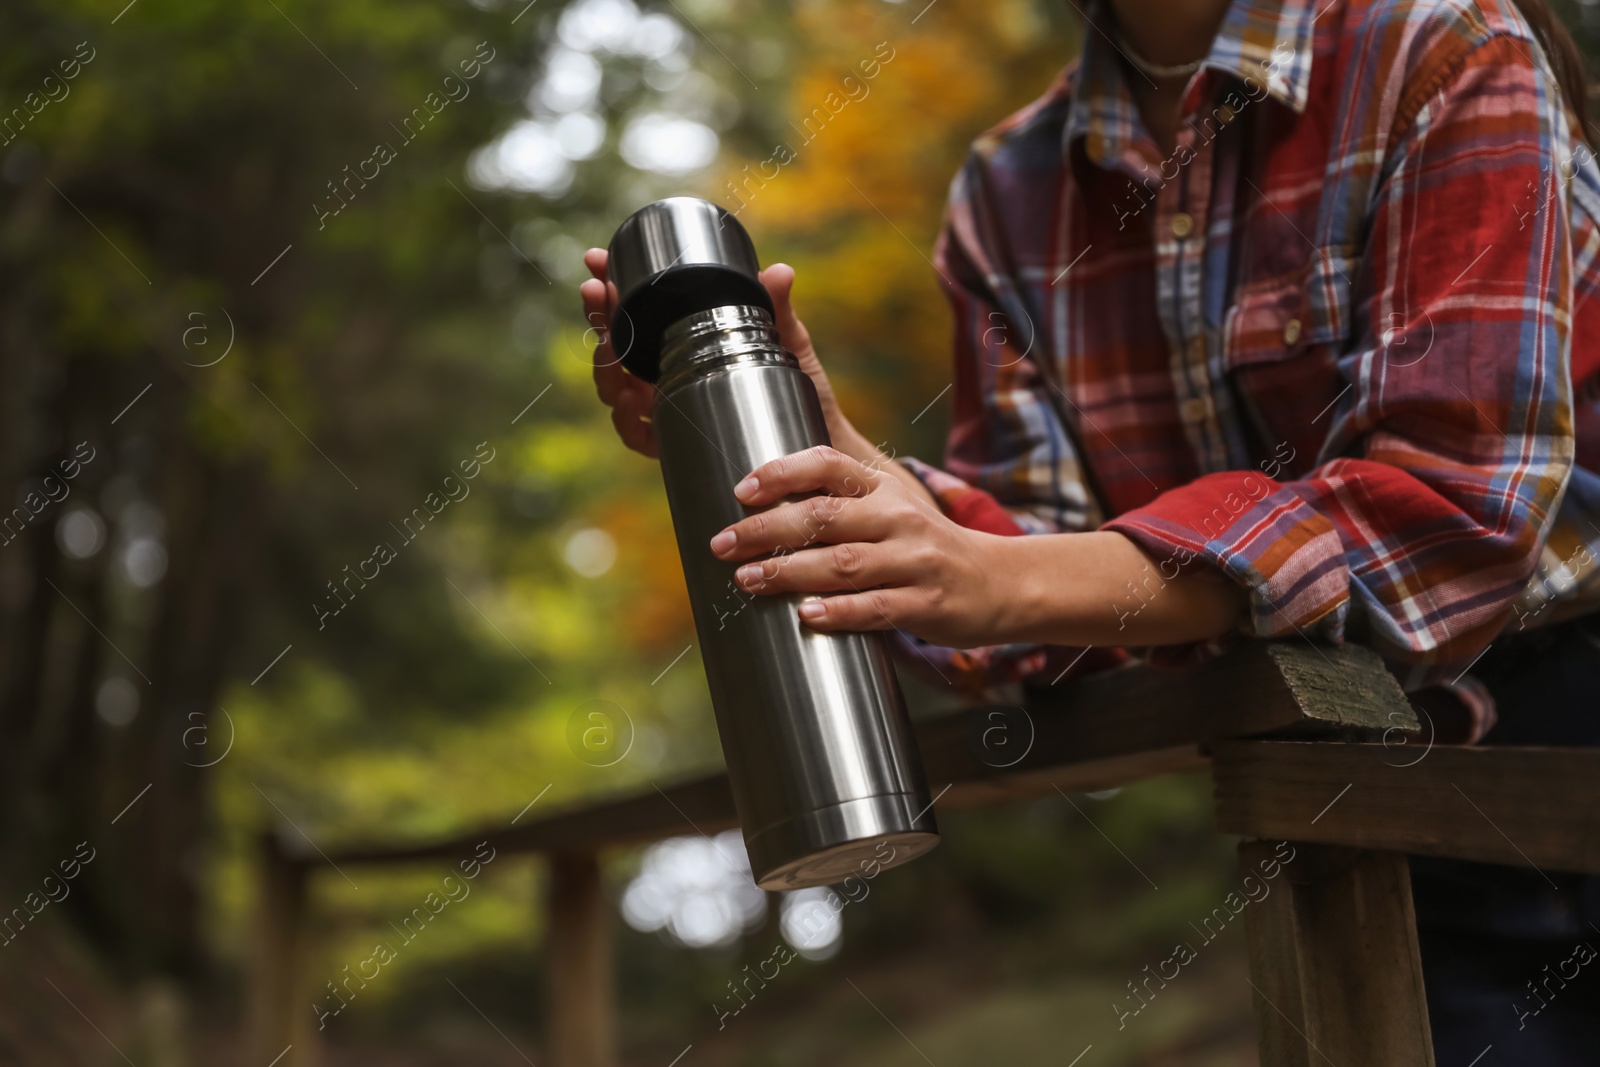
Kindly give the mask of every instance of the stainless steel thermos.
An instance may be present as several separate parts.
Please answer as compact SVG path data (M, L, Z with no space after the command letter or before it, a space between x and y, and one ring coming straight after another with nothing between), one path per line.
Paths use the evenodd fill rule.
M716 532L749 514L731 490L747 473L771 460L830 441L814 385L778 340L770 297L757 278L758 262L749 236L732 214L705 200L678 196L651 204L624 220L610 244L609 279L619 296L611 333L614 350L629 371L658 385L653 419L666 488L732 789L755 881L773 891L834 883L908 861L938 844L932 806L903 701L881 633L825 634L806 628L797 617L798 595L751 595L733 582L734 565L713 556L707 543Z

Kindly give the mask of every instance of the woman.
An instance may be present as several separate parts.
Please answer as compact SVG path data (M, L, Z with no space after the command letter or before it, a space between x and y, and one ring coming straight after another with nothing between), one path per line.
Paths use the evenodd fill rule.
M1266 0L1116 0L1089 13L1083 54L1041 98L982 136L955 182L935 260L956 314L954 411L945 470L881 455L840 410L789 298L793 271L768 268L781 336L819 386L834 444L762 466L735 489L751 508L821 489L827 494L759 511L710 542L749 591L824 593L797 609L818 630L898 629L963 678L1048 684L1089 649L1158 648L1166 658L1201 653L1239 634L1371 645L1440 721L1441 739L1600 745L1600 643L1589 620L1600 599L1594 554L1600 538L1600 303L1586 300L1600 283L1600 175L1583 142L1583 89L1573 46L1535 0L1277 3ZM1586 936L1600 944L1600 896L1589 879L1474 865L1413 864L1438 1061L1468 1063L1490 1043L1519 1063L1588 1063L1600 1029L1600 967L1574 981L1536 1014L1524 986ZM627 445L651 455L651 388L621 371L603 342L596 351L596 385ZM590 250L582 300L592 323L609 314L604 251Z

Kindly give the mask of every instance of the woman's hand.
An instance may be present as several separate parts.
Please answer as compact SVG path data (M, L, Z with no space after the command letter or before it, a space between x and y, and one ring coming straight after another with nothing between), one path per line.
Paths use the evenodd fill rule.
M584 263L594 277L579 287L586 319L599 336L594 353L594 378L601 401L612 408L612 419L619 436L628 447L650 457L658 456L651 416L655 402L655 387L624 370L610 343L609 324L618 299L616 287L607 280L608 251L594 247L584 254ZM760 278L773 300L780 343L794 354L816 388L831 437L836 446L860 459L870 459L877 452L843 415L805 327L794 312L790 297L795 275L787 264L775 264L761 272Z
M626 371L612 347L610 337L610 321L618 300L617 287L607 279L608 251L592 247L584 256L584 262L594 278L581 284L580 291L585 318L598 337L594 353L594 378L599 397L612 411L612 421L619 436L628 448L654 458L658 452L650 417L655 403L655 387Z
M797 608L803 622L825 632L903 629L929 642L959 649L1027 641L1072 646L1134 646L1181 643L1214 637L1236 627L1248 608L1245 590L1205 564L1169 573L1132 540L1113 531L1006 537L967 529L947 518L898 463L885 470L820 446L764 464L734 488L735 496L749 508L768 507L720 531L709 543L712 553L723 560L741 562L734 580L748 592L816 594ZM784 499L816 492L802 501Z
M1008 573L992 556L1007 539L962 528L893 474L865 464L831 447L816 447L764 464L736 486L734 493L749 508L771 505L788 497L820 491L826 494L778 504L721 530L710 542L712 553L727 561L752 560L737 570L735 580L750 593L829 594L800 604L799 616L814 629L856 631L901 628L932 642L961 648L998 642L1004 629Z

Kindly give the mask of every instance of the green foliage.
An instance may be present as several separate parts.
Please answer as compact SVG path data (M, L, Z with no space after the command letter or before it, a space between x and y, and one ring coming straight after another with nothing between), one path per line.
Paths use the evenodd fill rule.
M49 466L65 441L89 437L107 458L84 479L81 500L103 514L112 540L89 560L62 559L46 527L20 575L24 608L63 617L48 659L83 658L58 703L87 709L75 742L89 764L76 785L109 817L145 780L135 765L152 758L164 769L154 788L217 803L211 877L214 927L235 951L249 844L259 824L289 819L318 842L438 834L514 813L549 784L548 804L717 758L693 655L656 689L647 684L689 640L682 609L661 612L643 644L627 623L640 561L627 543L609 575L583 578L562 560L571 533L594 525L629 524L655 566L674 555L654 467L622 453L588 384L571 253L620 217L619 188L644 199L666 190L617 163L614 141L563 201L504 196L468 182L469 154L527 114L522 98L538 75L562 8L419 3L231 5L203 0L141 0L119 14L95 3L15 3L0 13L0 33L16 44L0 62L0 99L18 107L82 41L92 52L61 97L13 128L3 159L8 196L0 258L10 422L2 459L12 485ZM565 720L575 707L598 696L626 707L642 740L632 762L606 772L581 763L566 747ZM130 584L118 558L132 504L160 517L167 575L147 588ZM142 699L131 726L91 716L102 682L128 676ZM103 642L29 572L48 564L74 601L104 597ZM132 833L182 844L202 823L170 823L156 804ZM160 874L133 849L123 856L154 898L181 873ZM208 770L190 749L197 720L216 754L238 730L226 758ZM613 118L653 98L639 85L608 100ZM78 833L70 807L42 791L60 835ZM372 576L376 545L392 555Z

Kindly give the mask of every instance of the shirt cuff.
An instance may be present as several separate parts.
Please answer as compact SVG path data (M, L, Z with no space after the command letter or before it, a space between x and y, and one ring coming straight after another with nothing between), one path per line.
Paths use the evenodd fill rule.
M1018 536L1028 532L988 493L973 487L959 478L912 457L902 457L898 461L922 483L948 517L963 527L1002 536Z
M957 649L931 644L903 631L893 631L892 648L900 662L930 686L947 686L971 700L991 699L998 688L1024 682L1035 688L1047 688L1068 679L1113 668L1129 662L1130 656L1124 649L1113 647L1088 648L1033 644L996 645L969 649Z
M1197 558L1213 566L1248 591L1249 613L1240 626L1246 634L1269 638L1298 634L1342 642L1349 605L1349 574L1344 548L1333 523L1290 489L1252 470L1211 474L1164 493L1151 502L1105 523L1101 528L1125 534L1156 560L1161 580L1170 581Z

